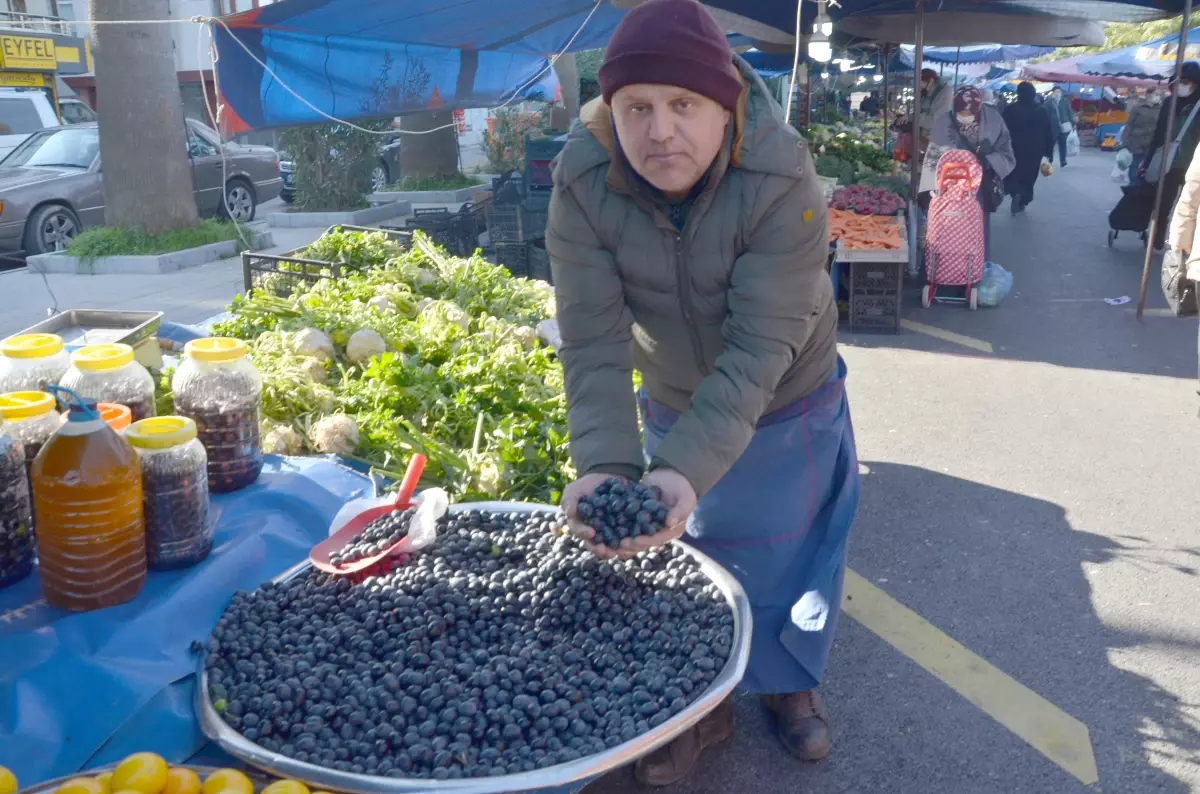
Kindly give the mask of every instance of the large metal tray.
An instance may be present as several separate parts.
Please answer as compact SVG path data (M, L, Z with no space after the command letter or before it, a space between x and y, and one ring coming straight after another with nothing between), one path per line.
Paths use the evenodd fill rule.
M732 575L710 558L682 543L684 550L700 562L701 569L724 593L733 612L734 634L730 655L725 665L707 690L685 710L656 728L630 741L609 750L571 762L529 772L494 777L453 780L404 779L343 772L296 760L267 750L245 739L221 720L210 702L203 659L199 665L195 707L202 732L226 752L250 765L281 777L301 779L315 787L352 794L407 794L411 792L437 792L441 794L497 794L501 792L531 792L551 788L577 786L627 764L663 745L696 723L731 693L744 675L750 651L751 621L750 606L742 587ZM530 512L556 509L547 505L507 502L481 502L452 505L449 512L480 510L508 512ZM307 570L312 565L305 561L279 576L275 581L285 581Z
M55 315L21 332L22 334L39 333L56 334L63 338L65 349L72 351L88 345L98 344L123 343L133 346L154 336L161 325L163 312L139 311L70 310Z

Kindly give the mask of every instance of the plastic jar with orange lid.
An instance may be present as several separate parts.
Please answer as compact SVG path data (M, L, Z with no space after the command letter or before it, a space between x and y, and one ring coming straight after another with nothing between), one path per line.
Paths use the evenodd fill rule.
M57 385L70 366L70 359L61 337L53 334L26 334L9 337L0 342L0 393L43 390L49 385Z
M100 413L102 419L115 431L121 432L128 428L132 422L132 418L130 409L124 405L113 403L101 402L97 404L97 409Z
M154 381L148 370L135 360L133 348L126 344L114 343L83 347L71 355L71 365L59 384L71 390L84 399L98 402L117 403L128 407L135 422L155 415Z

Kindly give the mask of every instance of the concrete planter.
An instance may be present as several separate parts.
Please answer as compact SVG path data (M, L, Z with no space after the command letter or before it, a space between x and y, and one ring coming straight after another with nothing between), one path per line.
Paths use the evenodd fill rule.
M236 256L247 246L239 239L220 242L169 253L154 255L111 256L83 259L60 253L50 253L28 257L27 262L29 269L35 272L86 275L140 274L147 275L170 273ZM251 250L259 250L273 246L273 239L270 231L250 229Z
M411 202L398 200L376 206L349 212L290 212L272 213L269 217L269 224L274 227L326 227L338 224L363 225L375 223L392 218L409 214L411 210Z
M437 191L385 191L373 193L367 197L370 202L380 204L399 201L407 201L413 204L452 204L470 201L474 193L479 191L490 190L490 180L488 183L451 190Z

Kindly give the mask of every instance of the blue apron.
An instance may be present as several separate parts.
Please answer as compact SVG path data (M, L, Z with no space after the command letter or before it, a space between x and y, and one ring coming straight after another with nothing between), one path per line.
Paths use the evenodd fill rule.
M858 506L860 483L854 440L845 388L846 366L840 358L834 375L814 393L761 419L749 446L725 476L699 500L682 539L718 562L741 582L752 608L753 630L749 663L741 688L762 695L814 689L820 682L831 646L841 603L848 532ZM679 417L679 413L642 395L639 399L645 431L645 452L648 460Z

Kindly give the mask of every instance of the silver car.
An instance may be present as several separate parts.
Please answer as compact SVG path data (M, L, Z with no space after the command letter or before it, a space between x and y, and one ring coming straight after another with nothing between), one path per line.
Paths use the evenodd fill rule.
M99 154L99 129L95 123L48 128L34 133L0 163L0 253L24 253L30 255L63 250L82 228L104 224L104 195ZM191 118L187 122L187 141L197 205L201 215L218 215L246 223L254 218L257 205L278 197L283 186L277 153L270 147L224 143L224 166L218 133Z

